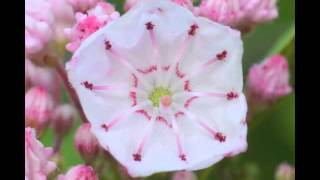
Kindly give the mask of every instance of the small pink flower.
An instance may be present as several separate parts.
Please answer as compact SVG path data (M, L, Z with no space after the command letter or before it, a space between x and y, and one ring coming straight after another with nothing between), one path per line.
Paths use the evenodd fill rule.
M66 0L73 8L75 11L76 12L85 12L90 9L94 7L100 2L102 1L100 0Z
M58 136L62 137L67 133L69 132L72 127L75 116L75 112L74 107L68 104L64 104L57 107L54 111L52 117L52 126L54 131Z
M289 76L288 63L284 56L279 55L275 55L265 59L261 64L256 64L251 67L249 71L248 77L248 81L247 86L249 95L253 98L254 101L259 101L263 102L268 101L273 101L282 96L288 95L292 90L292 89L289 83Z
M51 97L45 89L41 87L34 87L30 89L26 92L25 99L25 125L31 127L36 128L38 132L39 132L47 126L49 122L53 109L54 105L53 101Z
M278 12L276 4L276 0L217 0L203 0L199 7L195 8L194 12L198 15L206 17L214 21L236 28L244 31L249 29L256 24L265 22L270 21L274 19L278 16Z
M36 136L34 130L30 128L25 128L25 178L31 180L43 180L47 179L47 176L56 169L56 165L53 161L49 161L49 159L52 155L52 148L45 148L41 143L41 142L36 139Z
M278 167L275 175L275 179L278 180L295 180L295 168L290 165L287 163L281 163Z
M247 144L246 140L247 126L245 121L247 109L246 100L242 91L243 86L242 61L243 46L239 31L230 28L201 17L196 17L188 10L168 0L149 0L139 4L111 24L90 36L73 55L72 61L67 64L68 77L72 85L76 90L85 113L92 126L91 132L96 136L101 146L111 154L126 168L132 177L147 176L157 172L184 170L196 170L208 167L219 161L230 154L235 155L246 150Z
M99 180L98 177L91 166L82 165L78 165L73 167L64 175L60 175L58 176L58 180Z
M48 43L51 39L53 34L52 26L54 22L54 17L51 10L51 7L48 1L44 0L26 0L25 5L25 52L28 57L39 52L44 48L46 47Z
M178 171L180 172L176 172L173 177L172 180L196 180L198 179L196 175L191 171Z
M170 0L173 2L179 5L189 9L192 10L193 8L193 0ZM126 0L124 6L124 10L127 11L137 4L137 3L141 1L142 0Z
M87 12L87 14L79 13L81 12L76 13L76 24L71 28L69 28L65 29L65 35L70 39L70 43L68 43L66 47L69 51L74 52L87 37L112 21L116 19L120 16L119 14L110 3L100 2L92 9Z
M91 128L91 125L88 123L83 123L78 129L75 136L74 141L75 146L78 151L82 157L82 158L88 162L90 162L96 158L99 152L100 146L99 148L99 144L95 136L90 132Z

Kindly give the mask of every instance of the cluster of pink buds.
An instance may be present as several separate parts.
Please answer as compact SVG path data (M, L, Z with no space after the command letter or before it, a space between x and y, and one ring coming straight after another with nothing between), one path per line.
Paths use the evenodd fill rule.
M74 52L86 38L107 24L116 19L121 15L114 9L114 8L111 4L103 2L99 2L95 7L89 10L85 13L81 13L81 12L76 13L76 21L75 25L71 28L69 28L65 29L65 34L70 40L66 47L69 51Z
M279 55L275 55L265 59L261 64L256 64L251 67L248 74L247 83L247 93L249 98L253 101L257 103L262 103L273 102L280 97L287 95L292 91L292 89L289 83L289 76L290 76L288 68L288 63L285 57Z
M59 175L57 179L58 180L99 180L99 179L95 172L91 166L83 165L78 165L73 167L64 175Z
M170 0L173 2L179 5L189 9L192 10L194 6L193 5L193 0ZM126 0L124 6L124 8L127 12L130 9L142 0Z
M36 139L36 135L34 130L30 128L25 128L25 180L40 180L47 179L47 176L51 173L56 169L56 164L52 161L49 160L52 155L52 148L45 148L41 143L41 142Z
M274 19L278 16L278 12L276 4L276 0L202 0L200 6L194 9L194 11L197 15L204 16L214 21L236 28L244 32L248 31L255 25L259 23L263 23Z

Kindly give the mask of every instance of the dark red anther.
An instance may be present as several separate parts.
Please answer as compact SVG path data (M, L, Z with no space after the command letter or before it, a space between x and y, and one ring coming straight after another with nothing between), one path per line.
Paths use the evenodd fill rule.
M215 139L219 141L220 142L225 142L226 138L227 137L223 135L223 134L219 132L215 134Z
M155 25L153 24L151 23L153 22L148 22L144 25L146 25L146 29L149 30L153 30L153 29Z
M196 24L194 24L190 26L190 30L189 30L188 34L192 36L195 35L196 31L197 28L198 30L199 26Z
M133 157L134 161L141 161L141 155L137 153L138 154L133 154Z
M109 42L111 41L105 41L104 44L105 44L105 48L106 50L110 50L112 47L111 43Z
M186 161L186 155L185 154L181 154L180 156L179 154L179 157L182 161Z
M238 94L234 92L231 92L227 93L227 99L230 100L237 98L238 98Z
M101 125L101 127L106 131L110 130L109 129L109 127L105 124Z
M225 59L227 55L227 51L225 50L222 51L222 52L216 55L217 59L220 60L224 60Z
M84 81L82 84L84 87L90 90L94 89L93 88L93 84L88 82L89 81Z

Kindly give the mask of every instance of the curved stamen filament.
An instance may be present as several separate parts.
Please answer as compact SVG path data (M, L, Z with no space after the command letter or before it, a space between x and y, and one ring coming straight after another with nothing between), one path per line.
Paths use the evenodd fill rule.
M155 112L153 111L151 115L151 119L147 122L148 124L146 128L146 131L139 143L136 151L133 155L133 159L136 161L141 161L141 155L143 151L145 146L149 139L152 132L152 131L154 124L155 120L156 120L155 116Z
M144 107L147 105L150 105L150 101L145 101L135 106L131 107L128 111L120 113L120 115L115 118L108 123L103 124L102 127L103 128L107 131L114 126L120 122L127 119L129 115L130 115L135 112L135 111Z
M213 138L221 142L224 142L226 137L219 132L211 128L211 127L198 117L186 109L187 108L181 107L175 103L174 102L173 106L178 109L185 114L188 118L196 123L201 127L207 131ZM215 126L217 126L216 123ZM212 122L214 122L213 120Z
M151 89L150 83L149 85L145 80L144 82L144 78L141 78L140 74L136 69L130 62L129 64L129 61L124 58L116 51L112 48L109 49L106 51L110 52L110 54L121 63L127 68L131 71L131 73L138 77L138 78L143 85L148 89Z

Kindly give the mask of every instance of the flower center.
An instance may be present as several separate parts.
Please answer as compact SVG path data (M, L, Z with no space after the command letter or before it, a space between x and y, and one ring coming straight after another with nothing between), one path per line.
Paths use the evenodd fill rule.
M171 93L169 89L167 88L161 87L157 87L153 89L153 90L149 95L149 101L150 99L154 107L159 107L160 103L160 102L165 106L169 106L171 102Z

